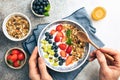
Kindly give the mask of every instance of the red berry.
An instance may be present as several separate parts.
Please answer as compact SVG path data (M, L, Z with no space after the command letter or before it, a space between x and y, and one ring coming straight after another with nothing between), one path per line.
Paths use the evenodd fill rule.
M13 65L15 67L19 67L20 65L20 61L18 60L14 62Z
M7 56L7 60L10 60L11 56L10 54Z
M17 55L21 52L17 49L13 49L11 53L12 54L17 54Z
M17 54L12 54L10 58L11 61L14 62L17 60Z
M67 53L70 54L72 50L72 46L68 46L66 50Z
M59 48L62 50L65 50L67 46L66 44L59 44Z
M62 31L63 27L60 23L56 28L56 31Z
M24 54L23 53L19 53L18 58L18 60L24 60L25 58Z
M62 57L66 57L67 55L65 51L63 49L61 52L60 50L60 54Z
M60 37L59 36L55 36L54 40L55 42L59 42L60 41Z

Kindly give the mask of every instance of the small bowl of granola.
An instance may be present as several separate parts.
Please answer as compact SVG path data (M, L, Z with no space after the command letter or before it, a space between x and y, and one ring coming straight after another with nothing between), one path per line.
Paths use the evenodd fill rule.
M22 14L23 13L15 12L17 13L13 13L7 16L4 20L2 27L4 35L9 39L13 41L21 41L27 38L31 31L31 23L29 19L26 15Z

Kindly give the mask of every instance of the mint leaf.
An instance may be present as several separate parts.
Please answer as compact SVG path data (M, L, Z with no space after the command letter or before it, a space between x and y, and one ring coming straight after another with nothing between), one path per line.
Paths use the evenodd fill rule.
M44 9L45 11L49 11L50 9L50 4L48 4Z
M66 44L71 45L72 43L71 37L70 39L69 37L66 43Z
M71 32L71 30L67 30L66 33L66 35L69 39Z
M42 13L46 16L49 16L49 13L47 12Z

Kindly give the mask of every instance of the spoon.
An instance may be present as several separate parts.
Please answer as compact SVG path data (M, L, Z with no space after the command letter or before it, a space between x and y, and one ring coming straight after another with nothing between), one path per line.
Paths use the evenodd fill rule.
M78 37L81 41L90 43L92 45L97 49L99 50L100 48L93 42L91 40L87 35L85 32L81 31L79 32L78 33ZM106 53L104 53L105 57L110 60L113 61L114 61L114 58Z

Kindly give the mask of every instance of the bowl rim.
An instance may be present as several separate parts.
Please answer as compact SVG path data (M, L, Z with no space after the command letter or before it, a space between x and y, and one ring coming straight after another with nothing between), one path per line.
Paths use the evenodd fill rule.
M88 37L89 37L88 34L88 33L81 24L78 23L72 20L64 19L59 19L61 20L56 20L49 24L45 27L44 28L39 35L37 43L38 45L38 52L40 57L42 57L44 56L41 56L40 51L40 46L39 48L40 42L39 42L41 35L42 37L42 34L47 27L56 22L61 21L66 21L71 22L81 27L84 32L85 32ZM65 71L59 70L55 70L57 69L52 68L47 64L45 63L49 68L55 71L60 72L70 72L75 70L82 66L88 58L88 57L90 53L91 46L88 42L89 46L88 50L87 55L81 64L75 68L70 70Z
M5 62L7 65L9 67L13 69L21 69L25 64L27 59L27 55L25 51L21 48L17 47L13 47L13 48L8 49L5 54L5 55L4 59L5 57ZM17 49L21 51L22 51L25 56L25 58L23 64L18 67L14 67L10 65L7 61L7 57L9 52L14 49Z
M36 16L39 17L43 18L44 17L46 16L44 15L40 15L36 13L35 12L32 8L33 4L33 2L36 0L32 0L31 3L31 7L30 5L32 13ZM48 0L49 2L50 4L50 0Z
M31 22L29 18L25 15L22 13L18 12L14 12L12 13L5 17L5 18L2 25L2 29L4 34L9 40L16 41L21 41L27 38L31 32L31 28L32 30L31 26ZM13 37L9 35L6 29L6 25L7 21L12 17L10 16L14 16L17 15L24 17L28 22L29 24L29 31L26 36L23 37L19 39Z

